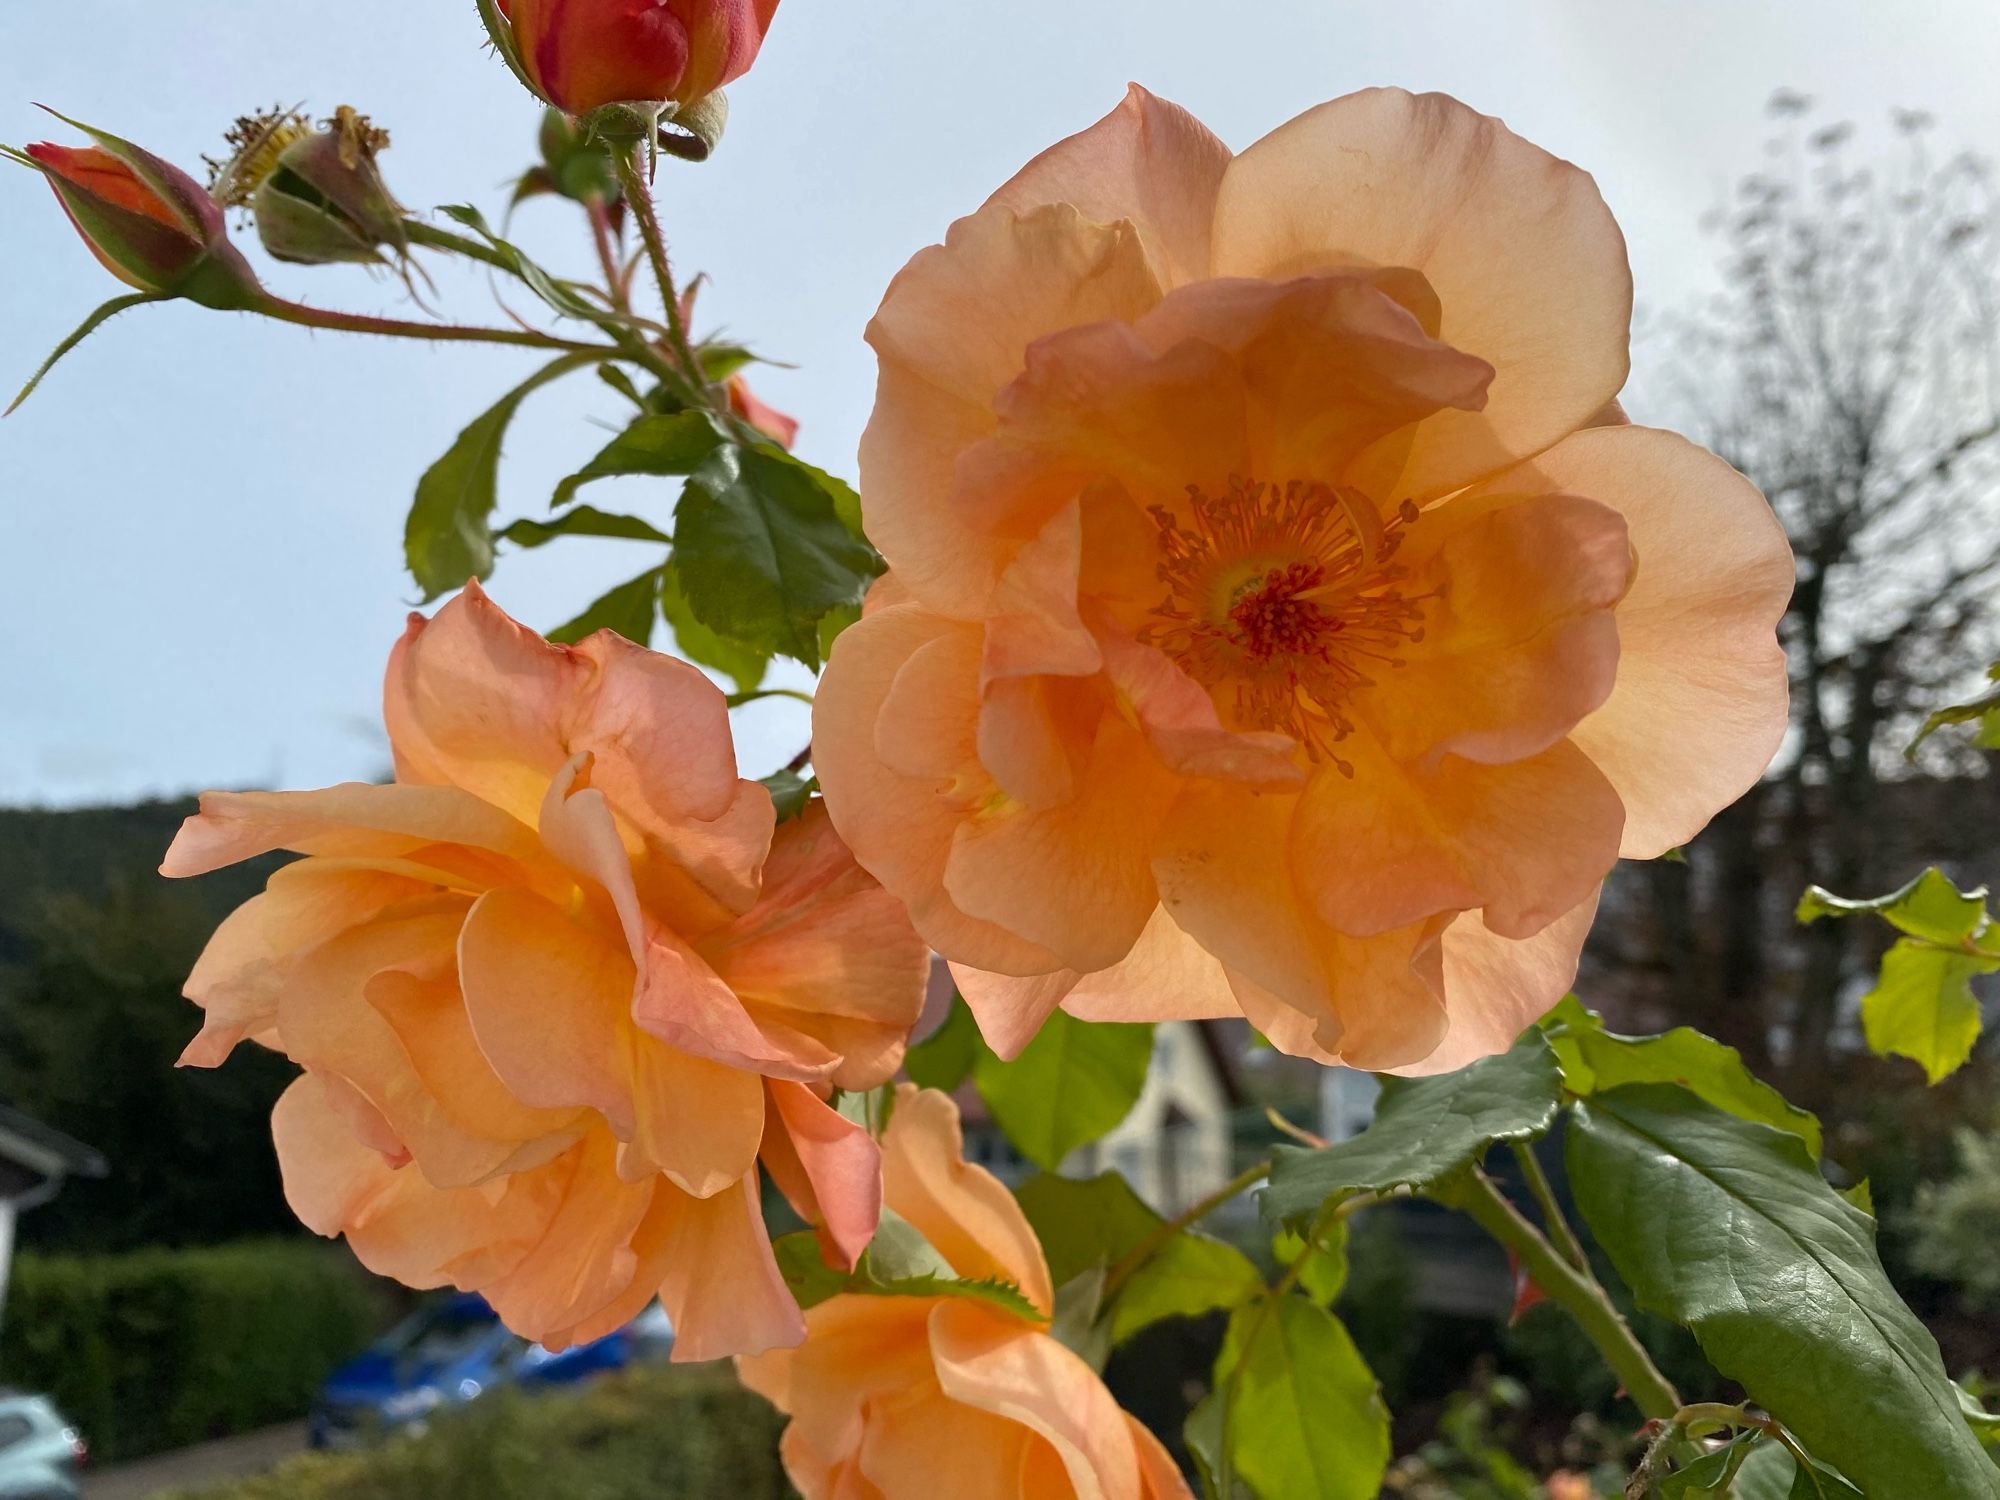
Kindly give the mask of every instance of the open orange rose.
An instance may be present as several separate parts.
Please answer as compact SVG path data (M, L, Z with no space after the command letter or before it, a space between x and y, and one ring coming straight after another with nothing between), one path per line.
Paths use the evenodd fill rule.
M1626 376L1631 284L1620 234L1588 176L1449 98L1372 90L1317 107L1235 157L1188 114L1137 89L1107 120L1047 151L898 275L869 331L881 378L860 458L867 527L892 567L834 653L815 710L816 763L834 820L862 863L909 903L919 931L950 960L991 1044L1011 1056L1057 1003L1088 1019L1245 1014L1285 1050L1375 1069L1440 1071L1500 1049L1565 991L1608 869L1682 843L1762 772L1786 726L1784 661L1773 634L1794 576L1785 537L1758 491L1720 460L1671 434L1627 425L1614 400Z
M909 1497L981 1497L985 1500L1187 1500L1190 1491L1169 1456L1147 1429L1119 1407L1092 1368L1034 1322L977 1297L839 1294L808 1310L804 1345L738 1361L742 1380L792 1417L780 1448L788 1473L805 1500L904 1500ZM960 1277L1008 1281L1046 1318L1053 1302L1049 1271L1035 1234L1010 1193L991 1173L964 1161L958 1112L948 1095L902 1086L881 1144L885 1203L924 1236Z
M921 1001L929 957L896 902L858 868L817 805L777 828L766 788L737 775L724 695L694 668L603 632L574 648L553 646L510 619L474 585L427 623L417 616L390 659L385 697L397 782L295 793L207 794L170 849L162 872L190 876L278 848L303 853L218 929L186 987L207 1018L183 1061L214 1067L245 1037L283 1052L306 1070L278 1104L273 1126L290 1203L311 1229L345 1237L368 1266L417 1287L450 1284L483 1293L515 1331L555 1347L611 1331L659 1295L678 1325L677 1358L704 1359L796 1342L804 1330L763 1231L757 1161L820 1232L830 1257L849 1264L873 1234L879 1209L878 1151L866 1132L822 1101L828 1087L869 1088L894 1072Z

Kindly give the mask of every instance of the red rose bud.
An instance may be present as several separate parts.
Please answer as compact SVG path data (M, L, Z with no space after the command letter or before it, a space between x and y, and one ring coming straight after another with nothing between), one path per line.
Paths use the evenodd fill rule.
M199 183L176 167L123 140L79 125L97 144L79 149L45 142L6 154L42 172L77 231L108 271L138 290L164 297L184 297L216 308L240 308L250 305L261 292L253 272L227 238L221 207Z
M497 47L526 84L549 103L580 117L610 105L692 105L749 71L772 20L779 0L481 0L481 9Z

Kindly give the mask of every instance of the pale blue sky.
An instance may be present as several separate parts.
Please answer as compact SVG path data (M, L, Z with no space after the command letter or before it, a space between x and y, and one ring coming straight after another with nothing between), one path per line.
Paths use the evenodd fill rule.
M1788 84L1873 127L1894 103L1933 108L1949 141L2000 152L2000 9L1987 0L1369 0L787 0L757 71L736 88L730 136L708 167L662 166L665 213L680 265L713 273L702 316L801 368L764 374L763 393L803 419L802 453L849 477L874 375L860 332L893 271L1038 149L1110 109L1130 78L1186 104L1237 147L1315 102L1372 83L1447 89L1596 173L1631 242L1642 306L1674 307L1706 287L1713 248L1694 227L1721 187L1754 162L1771 89ZM218 785L314 785L378 772L384 757L375 717L379 670L411 596L398 556L402 517L417 473L526 366L512 355L341 339L185 307L145 308L101 332L0 433L0 803L75 803ZM492 207L531 150L536 108L481 47L472 1L6 0L0 7L0 141L48 135L39 99L192 166L236 113L275 101L362 107L396 132L385 170L412 207L473 195ZM75 242L41 183L0 171L0 383L11 388L87 310L118 290ZM554 480L592 450L617 401L587 379L536 398L517 429L503 477L503 514L540 509ZM645 564L626 544L572 544L503 561L492 588L510 610L545 628ZM357 272L276 269L270 279L286 293L366 311L399 313L399 288ZM739 749L752 775L786 759L805 739L802 709L773 703L739 716ZM585 249L559 204L525 213L522 235L553 263L582 268ZM445 284L452 307L483 316L483 276Z

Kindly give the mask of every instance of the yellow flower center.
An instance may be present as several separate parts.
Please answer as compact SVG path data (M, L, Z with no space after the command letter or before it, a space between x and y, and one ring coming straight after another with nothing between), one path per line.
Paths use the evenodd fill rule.
M1352 771L1331 749L1355 728L1347 709L1357 691L1373 683L1378 670L1399 665L1399 648L1422 639L1422 596L1406 596L1400 586L1407 572L1392 561L1418 509L1407 500L1386 523L1373 501L1358 491L1303 480L1274 485L1232 478L1226 492L1215 497L1192 485L1182 514L1154 506L1161 557L1157 573L1169 591L1141 638L1170 654L1210 691L1231 691L1236 724L1290 734L1314 760L1330 758L1346 774Z

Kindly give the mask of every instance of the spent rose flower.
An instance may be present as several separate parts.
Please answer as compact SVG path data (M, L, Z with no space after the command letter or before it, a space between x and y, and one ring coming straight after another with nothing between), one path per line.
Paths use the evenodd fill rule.
M1764 769L1786 726L1784 661L1773 632L1794 578L1786 539L1759 492L1719 459L1672 434L1628 425L1615 400L1627 373L1631 284L1621 235L1588 176L1448 97L1370 90L1314 108L1236 156L1187 113L1136 88L1110 117L1040 156L898 275L869 331L881 376L860 459L866 521L891 568L834 652L815 709L816 763L836 826L956 972L991 1044L1012 1056L1055 1005L1100 1020L1245 1014L1284 1050L1373 1069L1438 1071L1501 1049L1568 987L1603 878L1618 857L1653 857L1686 840Z
M547 102L578 117L609 105L697 102L749 71L777 10L778 0L497 0L495 40L529 86Z
M1048 1333L1048 1325L974 1298L840 1294L808 1309L804 1344L737 1362L742 1380L791 1416L780 1446L787 1473L806 1500L871 1500L978 1495L998 1500L1188 1500L1189 1488L1156 1437L1118 1406L1093 1369ZM992 1174L964 1160L958 1109L946 1094L902 1085L881 1143L885 1205L922 1234L960 1277L1010 1282L1046 1318L1054 1308L1050 1276L1040 1244L1012 1195Z
M770 1252L760 1206L758 1162L821 1235L829 1257L850 1264L873 1233L880 1205L874 1141L823 1100L828 1087L869 1088L894 1072L921 1001L929 958L896 902L857 867L817 805L778 827L766 788L737 776L724 696L694 668L602 632L574 648L552 646L508 617L473 585L428 622L416 616L390 659L384 698L397 781L294 793L207 794L168 852L163 873L191 876L278 848L301 853L218 929L186 986L206 1018L183 1061L214 1067L245 1037L282 1052L305 1070L279 1102L273 1125L289 1202L311 1229L345 1237L368 1266L419 1288L447 1284L483 1293L515 1331L555 1347L613 1330L659 1295L678 1325L677 1357L699 1360L797 1342L803 1326Z
M261 291L253 271L227 237L222 209L203 186L178 168L130 142L79 124L95 144L76 148L45 142L4 153L42 172L75 229L98 260L117 278L142 292L194 300L214 308L233 309L249 306Z

